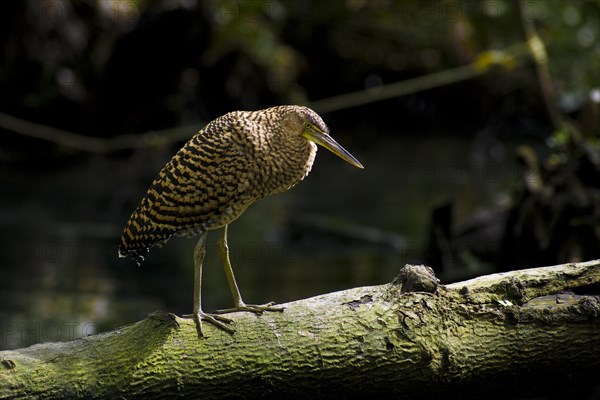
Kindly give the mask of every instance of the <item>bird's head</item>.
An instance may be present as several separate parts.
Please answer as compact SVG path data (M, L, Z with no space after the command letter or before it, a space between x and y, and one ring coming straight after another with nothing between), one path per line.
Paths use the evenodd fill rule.
M283 125L288 134L298 135L303 138L327 149L339 157L351 164L359 168L364 169L363 165L353 156L330 136L328 128L320 116L315 112L309 108L300 106L290 106L283 119Z

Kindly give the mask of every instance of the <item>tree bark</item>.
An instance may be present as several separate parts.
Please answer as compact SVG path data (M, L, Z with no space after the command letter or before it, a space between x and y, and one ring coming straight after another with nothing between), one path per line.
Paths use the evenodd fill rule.
M441 398L499 398L517 394L521 397L546 393L568 384L574 388L597 382L600 370L600 260L494 274L445 286L439 285L425 267L406 266L394 283L350 289L284 304L285 312L259 315L237 313L231 315L236 332L231 335L205 323L205 338L198 338L193 321L158 311L139 322L108 332L65 343L44 343L22 349L0 352L0 398L169 398L186 396L192 398Z

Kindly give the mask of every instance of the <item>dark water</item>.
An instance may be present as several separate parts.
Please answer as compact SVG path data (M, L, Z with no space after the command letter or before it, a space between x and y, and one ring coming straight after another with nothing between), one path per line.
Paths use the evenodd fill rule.
M345 163L323 149L319 150L316 163L307 179L288 192L257 202L229 228L229 242L233 267L246 303L284 302L351 287L390 282L404 263L421 263L431 209L447 199L454 200L458 220L466 217L476 209L494 203L502 190L514 186L516 177L512 168L506 168L509 152L503 148L487 150L477 155L469 142L439 136L434 138L393 138L362 148L356 143L340 140L366 167L361 171ZM0 199L0 349L16 348L39 342L68 340L111 329L140 319L155 309L187 314L192 308L194 239L174 238L164 248L151 251L145 264L139 269L131 260L116 258L116 242L130 213L153 177L172 153L171 149L162 151L146 151L126 159L96 156L80 159L67 165L24 170L10 165L2 168L2 187L6 189ZM209 233L203 283L203 304L206 311L231 306L231 299L214 244L221 231Z

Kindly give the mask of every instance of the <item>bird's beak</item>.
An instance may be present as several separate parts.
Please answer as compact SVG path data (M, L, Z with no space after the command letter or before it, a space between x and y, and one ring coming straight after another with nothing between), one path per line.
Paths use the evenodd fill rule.
M316 144L324 147L339 157L351 164L359 168L364 169L363 165L353 156L330 136L326 133L313 126L309 129L305 129L301 136L312 142Z

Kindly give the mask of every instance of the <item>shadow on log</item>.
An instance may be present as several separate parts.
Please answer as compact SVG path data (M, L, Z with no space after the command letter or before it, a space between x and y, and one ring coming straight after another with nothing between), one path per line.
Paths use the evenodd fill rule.
M523 270L485 276L445 286L439 285L431 269L423 266L406 266L392 283L378 286L356 288L288 303L285 312L257 316L244 313L232 314L237 333L231 335L206 324L206 338L198 339L193 321L158 311L139 322L105 333L65 343L47 343L16 350L0 352L0 398L242 398L340 398L449 399L527 397L562 391L576 397L592 387L600 373L600 260Z

